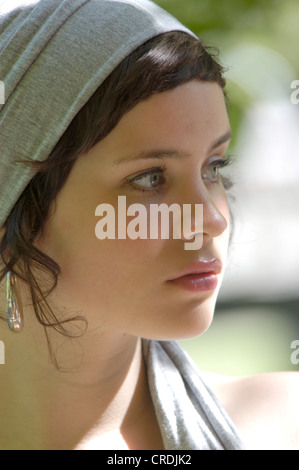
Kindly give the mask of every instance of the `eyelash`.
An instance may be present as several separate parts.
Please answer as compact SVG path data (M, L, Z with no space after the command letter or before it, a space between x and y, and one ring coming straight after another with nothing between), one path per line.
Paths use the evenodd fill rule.
M151 175L158 173L164 177L164 180L167 173L167 168L165 164L161 167L157 167L150 170L146 172L129 179L124 182L128 185L129 189L135 191L140 191L143 193L149 193L149 195L160 194L162 190L163 183L158 187L151 189L147 189L140 187L136 187L134 183L138 180ZM228 155L223 158L213 161L209 166L208 164L207 169L210 165L212 167L216 167L220 170L228 166L232 163L232 155ZM227 178L222 177L219 175L224 184L225 189L229 189L232 185L231 181ZM219 179L216 181L210 181L210 183L215 184L219 184Z
M229 154L224 157L224 158L213 161L208 167L210 166L214 167L216 166L218 170L220 170L227 167L232 164L232 156L233 155ZM215 181L208 181L212 184L217 184L219 183L219 179L221 180L223 185L226 190L231 188L233 184L231 180L229 178L222 176L224 175L219 174L219 178Z
M134 181L157 173L165 177L167 173L167 168L165 164L161 167L154 168L146 172L129 179L126 182L131 190L136 191L140 191L143 193L156 194L160 194L162 190L161 186L151 189L146 189L141 187L137 187L134 185Z

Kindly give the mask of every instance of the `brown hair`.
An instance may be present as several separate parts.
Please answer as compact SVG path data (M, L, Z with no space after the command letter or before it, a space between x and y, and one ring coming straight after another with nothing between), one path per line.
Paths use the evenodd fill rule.
M217 51L209 49L199 40L183 32L170 32L158 36L148 41L133 52L114 70L75 117L47 159L42 162L27 161L37 172L18 199L5 224L5 232L0 244L0 254L5 266L0 272L0 283L9 270L18 275L29 285L34 310L39 323L46 327L51 327L63 334L68 334L63 322L58 319L47 303L46 298L57 285L60 269L58 264L36 248L33 243L38 235L42 235L45 222L49 216L50 208L60 190L63 186L77 158L87 152L97 143L111 132L122 116L140 102L155 94L172 89L183 83L196 79L216 82L224 89L223 68L216 59ZM42 290L33 273L33 267L50 274L53 279L53 284L47 291Z

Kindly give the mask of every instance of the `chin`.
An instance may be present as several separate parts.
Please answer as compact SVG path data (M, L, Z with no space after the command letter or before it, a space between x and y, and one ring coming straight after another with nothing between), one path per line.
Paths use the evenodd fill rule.
M215 299L210 298L199 304L198 301L193 304L186 306L186 305L180 309L173 310L170 318L167 318L168 322L164 321L163 324L159 324L155 332L151 335L146 334L145 338L161 341L181 340L193 338L199 336L207 331L207 330L211 325L213 320L215 307Z
M181 327L174 339L176 340L180 340L193 338L201 335L207 331L211 325L213 320L213 312L205 312L205 314L203 315L196 313L190 318L185 319L184 323Z

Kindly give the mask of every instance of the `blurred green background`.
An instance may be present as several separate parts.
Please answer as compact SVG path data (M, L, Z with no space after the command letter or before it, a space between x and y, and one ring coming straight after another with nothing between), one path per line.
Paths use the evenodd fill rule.
M228 110L234 137L230 149L235 158L232 173L234 184L232 195L232 209L234 216L234 235L230 250L229 264L218 302L213 323L207 332L197 338L180 342L203 370L229 375L246 375L278 370L299 370L299 365L291 362L291 343L299 338L299 222L298 212L299 196L299 106L291 103L291 83L299 78L299 0L156 0L156 3L172 14L199 36L207 45L217 47L220 52L220 61L226 68L227 89L229 98Z

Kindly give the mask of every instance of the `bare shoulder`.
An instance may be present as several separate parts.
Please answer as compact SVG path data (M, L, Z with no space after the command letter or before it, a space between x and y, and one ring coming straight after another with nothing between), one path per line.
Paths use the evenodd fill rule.
M299 450L299 372L276 372L244 377L228 377L207 373L203 373L204 380L214 393L234 423L248 450Z

